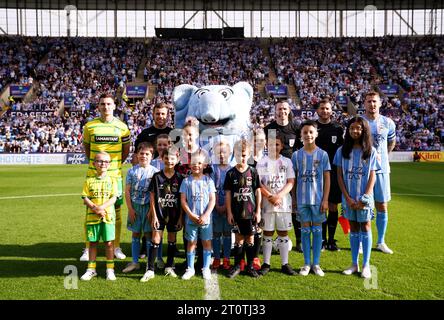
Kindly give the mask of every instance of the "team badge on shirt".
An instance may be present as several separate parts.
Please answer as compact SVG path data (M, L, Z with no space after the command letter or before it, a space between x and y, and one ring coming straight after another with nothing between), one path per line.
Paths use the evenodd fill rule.
M313 165L315 169L319 167L318 166L320 165L320 160L314 160L313 163Z
M334 145L337 141L337 136L332 136L331 139L331 140Z

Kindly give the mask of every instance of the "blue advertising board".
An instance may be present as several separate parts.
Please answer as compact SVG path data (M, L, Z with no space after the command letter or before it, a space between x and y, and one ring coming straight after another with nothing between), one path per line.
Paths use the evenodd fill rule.
M288 94L288 90L286 85L266 85L265 88L268 95L281 96L282 96L286 97Z
M348 97L344 96L337 96L336 101L339 105L343 106L347 106L348 102Z
M64 100L64 105L67 106L71 106L73 105L74 97L72 95L66 94L65 93Z
M66 158L66 164L88 164L89 162L84 153L67 153Z
M397 95L399 90L399 86L397 85L386 85L382 84L378 86L382 93L383 93L388 96L395 96Z
M14 85L10 85L10 96L12 96L15 98L24 98L31 88L31 86Z
M126 90L126 94L128 98L144 98L147 92L147 85L127 85Z

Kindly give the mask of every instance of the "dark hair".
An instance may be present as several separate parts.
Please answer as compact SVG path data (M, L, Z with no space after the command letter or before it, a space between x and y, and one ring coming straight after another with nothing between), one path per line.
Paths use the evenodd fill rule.
M137 153L142 149L152 149L153 151L155 150L154 145L150 142L145 141L140 143L139 143L137 147L136 153Z
M114 102L114 96L113 94L109 92L104 92L106 93L101 94L99 98L99 101L106 98L111 98Z
M353 148L354 140L351 136L349 132L350 127L354 123L359 123L362 127L363 131L359 140L359 144L361 145L362 149L362 159L367 159L370 157L372 149L372 142L371 133L369 125L365 119L359 116L356 116L349 120L346 127L344 143L342 149L342 156L347 159L350 159L350 154Z
M376 91L372 91L374 90L366 92L364 96L364 100L369 96L379 96L377 97L381 98L379 93Z
M170 106L169 104L164 102L161 102L156 104L155 105L152 110L153 114L154 113L156 109L166 108L168 110L168 114L170 110Z
M307 120L302 123L300 128L302 132L302 128L305 126L312 126L316 128L317 130L318 126L316 122L317 121L312 120Z
M326 97L322 98L319 102L316 107L317 110L321 105L329 103L330 105L331 103L331 101L329 97Z

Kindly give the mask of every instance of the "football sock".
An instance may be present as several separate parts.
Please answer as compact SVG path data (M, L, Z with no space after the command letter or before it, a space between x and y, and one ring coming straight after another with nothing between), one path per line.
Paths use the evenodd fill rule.
M114 269L114 260L106 260L106 268L109 269Z
M230 258L231 250L231 244L232 242L231 235L227 236L224 236L223 239L223 251L224 257L229 259Z
M142 236L142 241L140 249L140 254L145 253L145 254L147 253L146 250L146 236Z
M162 246L163 240L163 236L160 240L159 244L159 248L156 255L157 257L157 259L161 260L163 257Z
M94 269L95 271L96 267L96 262L95 260L93 261L89 261L87 267L89 269Z
M362 231L360 232L363 249L363 266L369 266L370 260L371 251L372 245L372 234L371 230L370 230L366 232Z
M115 212L116 216L115 223L115 233L114 248L118 248L120 247L121 231L122 220L121 217L121 206L115 206Z
M243 245L242 245L235 243L234 248L235 266L239 267L240 265L240 261L242 260L243 256Z
M388 213L386 212L377 212L376 220L376 224L378 233L378 239L377 244L380 244L385 242L385 235L387 227L388 221Z
M167 254L167 258L166 267L171 267L173 266L176 249L176 242L168 242Z
M202 269L203 265L203 248L202 243L201 241L197 241L196 249L196 253L197 259L196 263L198 270Z
M311 265L311 227L302 227L301 230L301 236L302 246L304 258L304 264L307 265Z
M255 249L254 247L254 243L247 243L245 248L247 259L247 265L248 267L252 267L253 262L254 258Z
M203 269L208 269L210 267L211 259L211 254L212 254L211 250L209 250L203 249Z
M358 265L359 250L360 238L360 234L357 232L350 232L350 236L349 241L350 239L350 244L352 260L352 264L354 265Z
M296 220L296 215L292 215L292 217L294 228L295 235L296 239L296 244L301 243L302 239L301 227L301 223L300 222Z
M220 234L218 235L213 235L213 239L212 241L214 257L216 259L220 259L221 245L221 239ZM225 246L224 244L224 248L225 250Z
M151 244L152 244L151 239L147 238L146 241L146 248L147 256L147 260L148 262L150 257L149 256Z
M262 240L262 233L256 233L254 237L254 257L259 257L261 244Z
M195 255L195 251L191 251L193 252L187 252L187 265L188 269L190 269L194 270L194 263Z
M150 247L148 257L149 255L147 270L153 270L154 272L154 260L157 255L157 251L159 250L159 244L155 243L151 243L153 244Z
M328 237L328 242L333 243L336 230L338 222L338 212L336 211L329 211L329 214L327 219Z
M319 265L320 263L320 259L322 244L322 226L312 226L313 240L313 265Z
M288 245L288 236L283 236L285 237L278 236L276 240L277 240L277 247L279 250L280 255L281 259L281 264L284 265L288 264L288 252L289 254Z
M132 242L131 246L132 254L132 262L137 263L139 262L139 254L141 246L139 237L132 237Z
M328 228L327 221L326 221L322 223L322 239L323 243L325 241L326 243L327 237L327 230Z
M272 236L264 236L263 239L263 255L264 263L270 265L271 253L272 255L273 240Z

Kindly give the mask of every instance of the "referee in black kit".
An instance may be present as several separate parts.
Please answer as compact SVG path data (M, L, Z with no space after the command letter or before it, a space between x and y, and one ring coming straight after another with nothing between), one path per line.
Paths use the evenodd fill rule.
M343 137L344 131L342 126L338 123L332 120L333 111L329 98L323 98L319 103L316 111L318 115L318 120L316 121L318 125L318 136L316 139L316 145L328 153L329 159L331 165L330 182L331 180L328 205L329 207L327 221L322 224L322 237L323 241L322 246L322 250L338 251L339 249L336 244L334 237L338 221L338 204L341 203L341 191L340 191L337 179L337 167L333 163L334 156L338 148L343 145ZM327 238L327 229L328 231L328 241Z

